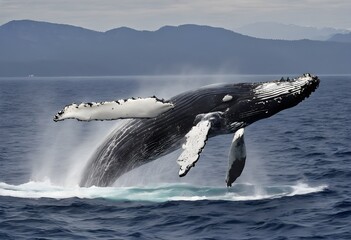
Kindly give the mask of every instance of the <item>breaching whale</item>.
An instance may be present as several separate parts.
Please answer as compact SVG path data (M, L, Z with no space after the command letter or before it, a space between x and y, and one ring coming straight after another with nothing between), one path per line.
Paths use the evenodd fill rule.
M110 120L128 118L132 119L121 128L116 129L100 146L85 167L80 184L82 186L108 186L113 184L120 176L129 171L182 147L183 150L177 161L180 166L179 176L185 176L198 160L201 152L205 145L208 138L221 134L227 134L234 133L233 141L230 148L226 183L229 187L241 174L244 168L246 159L246 149L244 139L244 128L261 119L267 118L285 109L293 107L308 97L318 86L320 81L318 77L310 74L306 74L293 79L281 79L268 82L229 84L216 84L179 94L166 101L155 97L145 98L135 98L108 102L72 104L67 106L55 115L54 121L59 121L70 118L86 121L95 120Z

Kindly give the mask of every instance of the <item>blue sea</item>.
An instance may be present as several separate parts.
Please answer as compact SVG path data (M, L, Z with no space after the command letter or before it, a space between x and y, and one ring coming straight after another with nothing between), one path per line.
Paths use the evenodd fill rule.
M181 92L208 84L223 82L249 82L279 79L283 76L231 75L197 76L71 77L53 78L36 77L0 78L0 239L351 239L351 76L322 75L320 86L310 97L295 107L281 112L273 117L257 122L246 128L245 133L247 152L246 166L242 175L230 189L226 187L225 178L229 148L233 135L222 135L209 140L196 166L183 178L178 177L179 167L176 162L179 150L122 176L113 186L104 188L100 187L80 188L78 184L84 166L97 147L112 130L129 120L113 121L81 122L73 120L54 122L52 117L66 105L75 102L115 100L132 97L145 97L154 95L166 99Z

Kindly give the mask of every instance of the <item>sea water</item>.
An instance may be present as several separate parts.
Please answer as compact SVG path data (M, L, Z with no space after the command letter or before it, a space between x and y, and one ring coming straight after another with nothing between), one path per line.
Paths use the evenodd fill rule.
M229 148L233 135L223 135L209 139L197 165L183 178L178 177L179 165L175 162L181 151L175 152L123 175L113 186L104 188L98 187L82 188L77 185L85 165L98 146L111 131L125 124L127 120L117 121L79 122L72 119L55 123L51 118L66 105L75 102L108 101L134 97L156 96L167 99L178 93L208 84L224 82L248 82L278 79L283 76L262 76L220 75L214 76L158 76L42 78L0 78L0 239L36 238L55 239L278 239L351 239L351 192L350 188L351 170L351 76L320 76L321 86L307 99L294 108L285 110L270 118L255 123L244 130L247 150L247 161L242 176L228 189L225 183Z

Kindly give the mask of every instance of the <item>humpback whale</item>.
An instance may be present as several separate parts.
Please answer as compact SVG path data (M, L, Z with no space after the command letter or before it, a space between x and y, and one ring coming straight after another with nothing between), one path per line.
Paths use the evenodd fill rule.
M199 159L202 150L205 146L208 138L221 134L234 134L229 153L227 174L225 182L228 187L240 176L244 168L246 159L246 148L244 140L244 128L257 121L271 116L285 109L295 106L309 96L318 86L320 81L318 77L310 74L304 74L293 79L282 79L268 82L225 84L214 84L179 94L166 101L155 97L143 98L135 98L108 102L72 104L68 105L54 116L54 121L59 121L71 118L82 121L101 120L110 120L128 118L129 122L122 127L113 131L95 152L85 167L80 183L81 186L110 186L122 175L131 170L156 159L177 149L182 148L182 152L177 160L180 167L178 175L182 177L186 175Z

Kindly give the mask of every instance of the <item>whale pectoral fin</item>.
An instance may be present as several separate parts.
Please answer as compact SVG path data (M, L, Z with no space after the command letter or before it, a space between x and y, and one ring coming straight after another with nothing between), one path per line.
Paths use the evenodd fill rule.
M246 159L246 149L244 139L244 128L241 128L235 132L231 146L229 154L228 170L226 178L226 182L228 187L231 187L233 182L240 176L244 168Z
M171 103L154 97L150 97L148 98L141 98L113 101L102 102L96 103L96 102L76 104L75 103L68 105L54 116L54 121L61 121L67 119L76 119L81 121L102 120L111 120L131 118L151 118L156 117L161 114L173 108L175 106Z
M182 145L183 151L176 162L180 165L179 176L181 177L185 176L188 172L195 164L198 160L203 148L204 148L208 138L208 133L211 127L211 123L208 119L197 123L197 125L193 126L191 130L186 134L186 142Z

